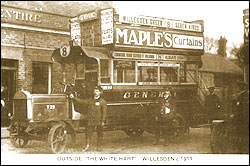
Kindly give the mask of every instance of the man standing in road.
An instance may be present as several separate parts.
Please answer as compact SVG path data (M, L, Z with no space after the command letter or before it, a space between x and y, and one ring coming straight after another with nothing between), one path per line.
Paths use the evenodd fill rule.
M164 138L164 146L168 146L169 136L171 133L170 122L171 124L174 115L175 109L174 102L174 98L168 88L167 88L163 91L165 91L164 97L160 100L160 109L156 115L155 118L155 139L153 143L153 145L155 145L159 144L160 138L162 135Z
M208 123L211 124L213 120L217 118L219 113L220 103L219 98L214 92L215 88L213 87L209 87L208 90L209 90L209 94L206 98L205 107L208 114Z
M105 125L106 119L107 106L106 101L102 96L103 92L101 87L97 86L96 86L92 92L94 92L89 94L89 98L87 99L80 99L76 97L75 98L71 95L70 97L73 98L79 102L83 104L87 104L88 106L88 110L86 115L87 123L86 129L85 132L86 144L82 151L85 152L90 149L91 141L91 137L95 129L97 130L97 151L101 151L102 140L103 136L103 126Z

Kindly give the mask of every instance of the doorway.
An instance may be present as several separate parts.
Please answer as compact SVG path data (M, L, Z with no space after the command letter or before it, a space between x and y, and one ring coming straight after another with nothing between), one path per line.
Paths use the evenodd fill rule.
M2 109L1 107L1 127L8 127L10 124L10 116L14 115L13 114L13 97L16 91L16 79L15 81L16 70L12 69L1 69L1 86L5 87L4 88L4 90L1 94L1 100L4 100L5 105ZM3 68L2 66L1 68Z

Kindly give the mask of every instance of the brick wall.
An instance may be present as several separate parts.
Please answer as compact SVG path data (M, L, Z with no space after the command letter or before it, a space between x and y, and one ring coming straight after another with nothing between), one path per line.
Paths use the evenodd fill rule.
M62 66L58 63L53 63L52 66L52 80L51 84L52 88L52 93L59 93L63 91L63 88L61 84L58 83L63 82L63 78L62 71L63 73Z
M68 35L64 35L58 34L48 33L33 31L21 30L6 28L1 28L1 43L8 44L24 45L24 40L25 42L25 46L39 47L44 48L50 48L52 49L59 48L63 42L66 42L70 40L70 36Z
M24 36L25 32L23 31L11 29L3 28L1 28L1 44L9 44L24 45Z
M88 21L90 22L85 22L81 24L81 32L82 42L82 46L101 46L101 27L100 20L96 19L98 20ZM94 39L94 43L93 41Z
M45 56L51 56L52 51L46 50L47 49L55 49L60 47L62 43L68 42L70 39L70 35L65 35L49 33L40 32L34 31L22 30L7 28L1 28L1 44L6 44L19 45L24 46L24 42L27 48L23 50L22 58L18 62L18 68L16 74L17 84L16 89L17 91L23 89L32 92L32 61L31 56L38 56L36 55ZM58 82L62 82L62 70L60 65L58 63L57 65L53 64L52 67L52 89L58 88L62 85L58 85ZM32 49L28 47L33 47L46 48L44 49ZM11 49L11 47L8 48ZM66 74L69 75L71 74Z

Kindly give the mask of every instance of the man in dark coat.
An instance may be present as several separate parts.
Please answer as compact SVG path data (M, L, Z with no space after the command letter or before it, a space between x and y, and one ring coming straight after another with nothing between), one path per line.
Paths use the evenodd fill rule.
M220 101L218 96L214 93L215 88L213 87L209 87L208 89L210 94L206 97L205 107L208 114L208 121L210 125L212 121L218 117L220 105Z
M91 137L95 129L97 130L97 150L100 151L101 149L102 140L103 136L103 125L104 127L106 121L107 107L106 101L102 96L102 94L103 92L101 87L98 86L94 88L93 93L91 93L89 94L89 98L85 99L81 99L76 97L73 99L76 100L80 103L87 105L88 105L88 110L86 115L87 123L85 134L86 134L86 144L83 150L83 152L88 151L91 144Z
M171 131L170 124L173 117L174 117L175 111L174 97L171 94L171 93L168 88L164 90L165 92L164 97L160 99L159 103L160 105L160 109L155 115L155 139L153 143L153 145L155 145L159 144L160 138L162 135L164 138L164 146L167 146L168 144L169 138L168 138L171 133Z

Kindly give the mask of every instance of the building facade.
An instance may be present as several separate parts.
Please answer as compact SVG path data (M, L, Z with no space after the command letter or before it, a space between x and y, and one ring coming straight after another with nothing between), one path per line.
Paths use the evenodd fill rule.
M243 81L243 70L238 66L230 60L223 56L218 54L204 54L202 57L203 66L199 69L199 75L202 80L204 84L202 87L206 93L204 94L208 95L209 93L207 88L211 86L212 86L216 87L215 92L219 97L222 104L223 109L226 111L230 111L231 103L231 99L233 94L237 93L238 87L237 82L239 81ZM205 95L203 98L205 99Z
M52 51L57 48L64 42L70 40L70 34L69 23L70 17L66 16L43 12L42 11L30 10L9 6L1 5L1 86L5 86L5 90L2 97L6 100L6 107L1 112L1 126L5 127L9 125L8 115L9 117L12 113L12 98L14 93L22 89L34 93L51 93L53 84L61 79L61 74L57 74L61 67L52 63L51 58Z

